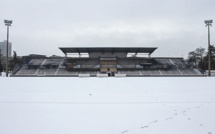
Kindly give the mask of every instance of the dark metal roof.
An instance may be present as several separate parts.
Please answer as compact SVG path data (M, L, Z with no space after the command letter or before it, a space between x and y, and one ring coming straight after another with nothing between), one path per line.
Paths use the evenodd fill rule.
M102 52L112 52L112 53L116 52L133 53L145 53L150 54L154 52L157 48L158 47L87 47L89 48L81 47L82 48L73 47L75 48L71 47L61 47L59 48L64 54L71 53L85 53Z

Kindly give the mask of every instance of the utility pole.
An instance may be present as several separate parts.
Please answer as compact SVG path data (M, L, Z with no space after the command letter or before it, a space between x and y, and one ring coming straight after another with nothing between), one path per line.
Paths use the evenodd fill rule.
M7 27L7 43L6 56L6 77L8 77L8 51L9 37L9 26L11 26L12 22L12 20L4 20L4 22Z
M212 26L213 20L205 20L206 27L208 27L208 76L211 76L211 51L210 38L210 26Z

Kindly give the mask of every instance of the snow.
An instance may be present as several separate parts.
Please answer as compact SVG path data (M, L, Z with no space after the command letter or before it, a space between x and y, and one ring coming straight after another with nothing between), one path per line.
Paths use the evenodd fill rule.
M215 115L215 105L214 101L215 97L215 91L214 84L215 78L205 77L149 77L127 78L91 78L49 77L7 77L0 77L0 134L215 134Z

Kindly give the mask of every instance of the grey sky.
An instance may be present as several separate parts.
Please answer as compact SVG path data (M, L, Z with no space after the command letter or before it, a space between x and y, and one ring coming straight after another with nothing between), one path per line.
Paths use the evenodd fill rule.
M198 47L207 47L207 29L204 23L205 19L215 19L215 0L129 0L35 0L0 0L0 41L6 40L6 28L4 25L4 19L12 19L13 23L10 29L10 40L13 44L13 50L17 51L17 55L40 54L45 54L49 56L53 54L60 55L64 55L57 47L143 47L159 47L152 56L182 56L186 57L188 52L193 50ZM215 30L213 26L211 29L211 44L215 44Z

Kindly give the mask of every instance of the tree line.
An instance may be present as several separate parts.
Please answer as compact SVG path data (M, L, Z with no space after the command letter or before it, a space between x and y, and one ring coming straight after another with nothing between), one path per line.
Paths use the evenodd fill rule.
M23 57L18 57L16 51L13 51L13 57L12 58L8 58L8 60L9 64L8 62L9 70L12 71L17 67L21 66L24 62L22 58ZM2 57L0 54L0 72L5 71L6 67L5 68L6 64L6 57Z
M199 47L200 48L196 48L195 50L188 53L188 61L192 66L197 68L203 71L208 70L208 53L209 55L208 51L205 50L205 48ZM215 68L215 49L214 45L212 45L210 46L211 54L211 70L214 70Z

